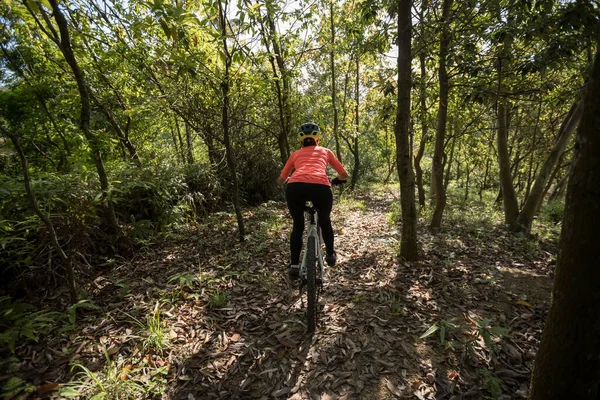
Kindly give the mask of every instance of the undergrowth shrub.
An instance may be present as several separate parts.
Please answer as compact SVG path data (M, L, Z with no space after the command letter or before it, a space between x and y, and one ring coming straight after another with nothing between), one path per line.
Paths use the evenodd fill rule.
M555 200L550 202L543 206L541 210L540 215L542 219L556 224L560 223L563 219L564 211L564 202L559 200Z
M215 171L208 164L195 164L189 165L183 168L184 179L187 189L180 200L186 205L197 215L207 215L211 212L217 210L221 204L221 198L223 190Z
M113 201L115 205L115 211L121 220L134 224L135 228L141 229L145 227L159 231L172 222L176 215L173 211L180 197L185 193L186 187L181 171L168 166L136 168L129 167L121 170L114 176L117 181L114 188Z
M38 287L52 286L52 279L63 274L61 258L54 250L48 230L32 209L21 178L2 176L0 180L0 245L0 263L1 267L0 274L3 283L27 290L27 282ZM31 184L41 211L49 217L58 236L59 242L68 254L72 248L84 255L87 249L97 250L95 246L101 233L98 229L99 224L97 191L93 184L89 184L84 174L74 174L38 173L32 175Z
M282 198L282 192L281 187L277 184L277 180L282 168L281 160L271 152L261 149L252 148L254 151L249 151L239 158L237 167L240 180L240 198L244 203L254 205L270 200ZM231 192L227 195L231 198Z

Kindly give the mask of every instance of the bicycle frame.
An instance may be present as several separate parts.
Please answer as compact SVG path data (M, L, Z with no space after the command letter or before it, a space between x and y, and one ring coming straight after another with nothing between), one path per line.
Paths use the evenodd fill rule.
M318 212L311 203L310 205L305 207L305 215L308 222L309 220L309 225L307 235L304 244L304 249L302 261L299 272L303 282L306 280L306 259L307 253L306 248L309 242L308 237L315 237L315 247L316 245L315 253L317 257L319 268L316 275L321 281L324 268L323 257L321 249L321 241L318 226Z

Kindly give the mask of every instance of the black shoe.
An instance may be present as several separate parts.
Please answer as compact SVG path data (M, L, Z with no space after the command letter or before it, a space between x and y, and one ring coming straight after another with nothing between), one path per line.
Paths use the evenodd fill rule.
M299 277L299 266L297 265L290 265L288 268L288 273L289 279L293 281L298 279Z
M331 267L335 266L337 260L337 256L335 252L334 251L331 255L327 255L325 258L327 265Z

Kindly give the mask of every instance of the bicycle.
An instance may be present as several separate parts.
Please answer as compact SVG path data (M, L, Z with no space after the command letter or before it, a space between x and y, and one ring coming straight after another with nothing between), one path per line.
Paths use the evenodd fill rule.
M324 259L321 247L322 238L321 231L318 221L318 211L311 202L307 202L305 209L305 217L309 223L306 238L302 260L299 271L299 277L300 281L299 290L303 308L304 304L302 299L303 289L306 285L307 291L307 333L314 333L318 319L318 306L319 296L323 287L324 263ZM345 183L345 181L333 180L331 185L339 185Z

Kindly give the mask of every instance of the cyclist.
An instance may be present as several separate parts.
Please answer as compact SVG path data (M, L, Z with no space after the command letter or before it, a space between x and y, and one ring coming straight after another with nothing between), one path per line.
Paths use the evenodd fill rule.
M304 210L306 201L311 201L318 210L318 219L326 249L326 261L329 266L334 266L337 258L334 248L334 235L331 223L330 215L333 203L333 194L331 188L331 183L341 183L348 179L348 174L343 166L331 150L318 145L321 134L321 128L316 124L310 121L301 125L298 135L302 148L294 152L287 161L278 179L278 183L282 185L287 179L286 198L289 210L293 220L293 228L290 240L291 262L288 272L290 279L297 279L299 275L299 265L304 227ZM326 174L327 166L331 165L339 175L331 182Z

